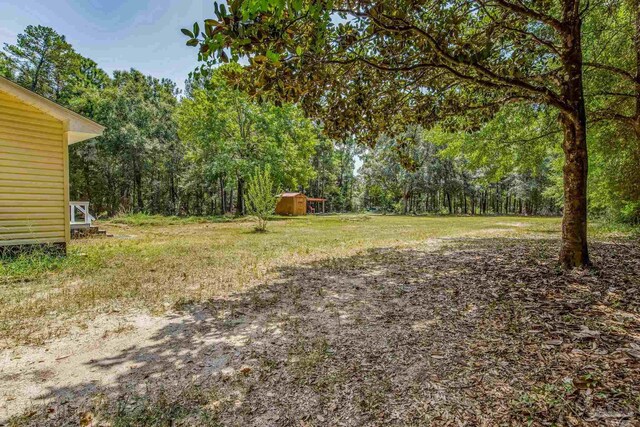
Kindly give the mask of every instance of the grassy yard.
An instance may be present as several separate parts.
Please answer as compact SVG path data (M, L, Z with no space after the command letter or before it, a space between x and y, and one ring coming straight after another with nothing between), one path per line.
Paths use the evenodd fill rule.
M68 257L28 256L13 260L3 260L0 269L0 347L23 343L36 344L65 332L71 324L79 325L96 314L144 309L157 314L178 304L198 302L244 290L270 278L278 268L324 259L346 257L371 248L392 247L414 247L435 238L541 235L545 237L557 237L561 220L554 218L488 217L426 217L343 215L283 219L271 221L267 234L254 233L250 221L219 218L184 218L135 215L100 223L116 237L76 240L71 244ZM608 235L600 226L592 230L599 235Z
M240 425L354 425L446 425L465 420L466 425L622 425L640 416L640 350L637 287L640 279L639 244L632 232L594 222L591 229L594 270L564 272L556 267L560 218L486 217L420 217L345 215L281 219L270 222L268 233L254 233L252 222L222 218L168 218L137 215L99 224L115 236L74 241L66 259L34 255L3 262L0 286L0 316L4 363L0 368L0 417L12 415L9 425L101 425ZM99 319L110 319L104 334L93 329ZM19 344L43 344L24 348Z
M252 233L252 224L246 220L181 218L134 215L100 223L115 237L78 240L72 241L68 257L28 256L11 261L3 259L0 269L0 336L3 347L21 343L37 344L65 331L71 323L77 324L97 313L144 309L158 313L181 303L197 302L243 290L265 280L280 267L298 265L305 262L349 256L370 248L391 247L408 247L428 243L428 239L464 236L486 237L490 235L513 236L536 233L554 236L559 228L559 218L435 217L367 216L348 215L281 219L270 222L268 234Z

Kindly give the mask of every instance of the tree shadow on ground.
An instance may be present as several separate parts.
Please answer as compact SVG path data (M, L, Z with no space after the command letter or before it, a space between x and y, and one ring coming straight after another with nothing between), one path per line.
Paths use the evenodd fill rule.
M184 305L185 316L179 316L153 338L154 345L130 348L121 354L91 362L94 369L108 369L127 362L136 368L118 377L113 386L85 384L69 389L50 389L50 396L58 400L19 422L36 425L59 425L108 422L120 425L230 425L234 426L515 425L637 425L640 400L640 248L637 243L594 243L592 251L597 270L562 272L554 266L559 241L540 239L469 239L447 241L444 246L427 250L376 249L357 256L283 269L278 280L232 297L210 301L206 306Z

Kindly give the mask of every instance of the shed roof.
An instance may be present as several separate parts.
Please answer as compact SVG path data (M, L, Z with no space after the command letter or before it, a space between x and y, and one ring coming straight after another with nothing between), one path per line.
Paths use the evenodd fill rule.
M284 198L300 196L304 196L305 195L299 192L289 192L287 193L283 193L279 196L282 197L286 197Z
M102 135L105 128L97 123L82 116L17 84L12 82L6 78L0 77L0 90L7 93L55 118L63 122L69 135L68 142L71 144Z

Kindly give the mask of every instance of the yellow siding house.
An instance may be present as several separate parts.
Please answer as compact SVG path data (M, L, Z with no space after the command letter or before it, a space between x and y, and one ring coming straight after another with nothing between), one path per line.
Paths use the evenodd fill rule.
M69 179L68 145L101 135L105 128L0 76L0 251L23 245L53 244L65 248L70 238Z

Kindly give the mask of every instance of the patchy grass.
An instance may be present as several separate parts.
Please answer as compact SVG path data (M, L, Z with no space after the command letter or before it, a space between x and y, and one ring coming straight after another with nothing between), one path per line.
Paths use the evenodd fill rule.
M118 402L115 408L104 407L105 414L98 413L100 417L108 419L112 427L141 426L191 426L196 425L206 427L219 427L223 425L218 422L215 402L220 400L214 391L201 388L195 384L184 389L178 394L163 390L151 399L145 396L139 395L130 396ZM85 413L85 417L90 417L93 421L93 413Z
M223 425L218 420L218 413L222 405L226 400L220 398L214 390L203 388L195 384L190 384L178 390L160 388L154 392L152 397L143 394L133 393L125 396L115 402L100 394L93 396L92 400L95 406L92 410L77 414L63 414L63 416L75 421L74 425L86 426L105 425L116 427L145 426L150 427L185 427L190 426L219 427ZM34 413L28 413L22 416L11 419L8 425L12 427L28 425Z
M350 256L281 267L278 280L236 294L231 298L219 298L194 306L155 333L152 340L139 340L115 353L97 354L86 369L115 369L121 364L115 381L100 384L87 376L71 385L53 383L46 388L59 398L33 408L26 416L9 420L9 426L65 426L79 421L80 425L145 426L217 425L234 426L511 426L636 426L640 417L640 318L639 314L640 246L636 241L592 242L592 257L598 269L559 271L554 264L559 240L520 232L517 238L458 238L441 245L372 249ZM499 231L495 227L477 230L476 236L490 229L491 236L511 231Z
M62 270L71 263L72 257L64 257L41 251L33 251L35 252L24 253L17 256L8 256L0 257L0 284L5 284L20 281L29 281L41 277L47 273Z
M624 239L629 238L636 239L640 238L640 226L627 224L618 222L609 221L603 218L602 220L592 221L592 225L589 230L592 236L598 238L622 238Z
M121 215L115 217L107 221L112 224L117 224L133 226L158 226L177 225L194 224L211 223L230 222L235 221L239 222L246 221L246 218L236 218L230 215L226 216L209 217L195 216L180 217L175 216L152 215L142 213Z
M66 258L36 255L0 260L0 347L12 346L21 343L39 344L45 340L66 332L70 326L101 313L116 311L143 310L159 313L177 305L197 302L243 290L272 278L278 268L312 261L338 258L353 255L367 249L386 247L412 247L436 238L503 236L508 237L528 236L555 237L559 234L559 218L487 217L424 217L345 215L287 218L271 221L268 234L252 233L252 224L244 219L218 218L185 218L142 215L130 215L99 223L116 237L73 241ZM553 253L541 255L555 257Z

